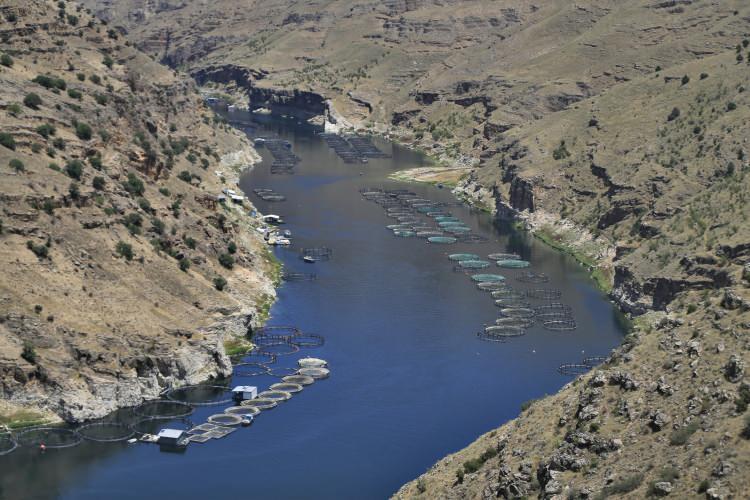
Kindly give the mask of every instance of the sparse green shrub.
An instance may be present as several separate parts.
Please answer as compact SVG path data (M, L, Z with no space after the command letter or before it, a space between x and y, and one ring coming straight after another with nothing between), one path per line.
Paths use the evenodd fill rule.
M16 144L13 135L6 133L0 133L0 145L11 150L15 150Z
M164 196L170 196L170 192L168 188L164 187L160 187L162 188L159 188L159 193L163 195Z
M154 217L151 221L151 230L157 234L163 234L165 230L166 226L164 222L158 218Z
M189 183L191 182L192 178L192 176L189 171L185 170L183 170L178 174L178 178L183 181Z
M746 385L740 385L738 392L738 396L735 400L735 404L737 412L744 413L747 409L750 402L750 387Z
M748 415L745 420L745 424L740 434L741 437L745 439L750 440L750 415Z
M604 497L628 493L633 491L641 485L643 481L643 474L633 474L613 483L602 490Z
M710 488L711 484L709 480L705 479L700 482L698 486L697 491L699 494L703 494Z
M30 239L27 243L27 248L33 252L39 259L44 259L48 258L48 245L37 245L33 243Z
M66 82L61 78L51 76L47 75L39 75L32 80L32 81L48 89L66 90L67 86Z
M8 67L12 67L14 62L11 56L7 54L2 54L0 57L0 64L3 66Z
M686 85L688 82L689 84L690 79L688 75L684 75L681 80L681 85Z
M736 110L737 106L736 103L732 102L729 102L726 107L727 111L732 111Z
M36 132L40 135L46 139L56 134L56 128L52 124L46 123L41 125L36 128Z
M223 277L219 276L213 279L213 281L214 287L219 291L223 291L227 285L227 281Z
M100 85L101 83L101 78L100 76L96 74L93 74L89 76L89 80L93 83L97 85Z
M7 106L6 110L8 114L15 117L19 116L22 110L19 104L17 103L12 103Z
M78 200L80 197L80 190L77 183L73 182L69 185L69 194L72 200Z
M100 176L95 176L92 181L92 186L97 190L102 190L105 188L106 182L104 178Z
M220 254L218 260L220 264L224 267L228 269L232 269L234 265L235 261L234 257L233 257L229 254L225 253L221 253L223 254Z
M231 254L235 254L237 251L237 245L233 241L228 244L227 251Z
M119 256L124 257L127 261L131 261L134 255L133 250L131 245L123 241L119 241L116 246L116 251Z
M139 179L135 173L131 172L128 175L127 180L122 183L123 187L130 195L141 196L145 192L145 188L143 182Z
M561 140L561 142L557 148L553 152L553 157L555 160L559 160L570 157L570 153L567 149L565 142L565 140Z
M690 314L691 314L697 310L697 305L695 304L689 304L687 307L687 313Z
M191 152L186 156L186 157L189 162L193 164L197 161L197 158L195 154Z
M83 169L83 164L78 160L71 160L66 164L65 171L68 176L72 178L80 181L82 175Z
M184 238L184 242L188 248L193 249L195 249L197 244L196 240L191 237L187 236Z
M456 484L462 484L464 480L465 473L463 468L461 468L456 471Z
M79 90L71 88L69 88L67 92L68 96L74 99L81 100L82 98L82 94Z
M85 81L85 77L86 78L84 73L76 73L78 74L76 76L78 80L82 82Z
M123 220L123 224L127 227L128 231L133 235L140 234L140 229L142 225L142 221L143 219L140 214L133 212L134 213L127 214Z
M105 55L102 62L107 68L111 69L114 63L114 61L109 55Z
M9 166L16 172L22 172L26 169L22 161L16 158L9 160Z
M58 137L53 140L52 144L55 149L60 150L64 150L65 148L65 142L62 138Z
M107 104L108 102L108 96L105 94L95 94L95 100L98 104L103 106Z
M184 258L179 261L179 266L181 271L186 272L190 267L190 263L189 259L185 258Z
M146 212L151 212L152 208L149 201L145 198L142 197L138 199L138 201L139 207Z
M28 362L32 364L36 364L37 360L37 355L34 347L29 341L25 341L22 348L21 357Z
M688 440L699 428L699 422L695 420L689 423L689 424L674 431L672 433L670 437L670 445L675 446L680 446L686 444Z
M82 140L90 140L92 137L92 130L90 126L86 123L78 122L75 126L75 131L78 138Z
M676 107L674 107L670 113L667 118L667 121L672 121L674 120L680 116L680 110Z
M42 101L41 97L37 94L32 92L26 95L23 101L24 105L32 109L36 110L42 105Z
M709 75L705 72L700 74L700 79L703 80L707 78L708 78Z

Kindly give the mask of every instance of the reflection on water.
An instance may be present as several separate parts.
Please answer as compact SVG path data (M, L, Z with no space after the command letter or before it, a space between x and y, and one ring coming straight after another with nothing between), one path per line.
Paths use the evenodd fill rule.
M393 158L371 160L366 164L344 164L311 128L290 120L265 119L256 133L288 139L302 160L292 175L271 175L269 153L261 149L265 162L241 177L241 187L263 212L283 215L292 234L293 247L273 250L289 271L317 274L317 280L284 283L272 311L271 324L291 324L326 337L324 346L292 356L279 356L278 367L291 366L297 357L310 354L329 360L333 376L315 384L276 408L259 416L253 425L219 441L191 445L184 455L160 454L155 446L87 444L43 455L31 450L0 458L0 484L5 498L205 498L215 495L268 498L328 498L332 497L383 498L445 455L467 445L480 434L517 415L522 402L556 390L570 380L555 372L560 363L579 362L582 357L605 354L622 339L622 326L615 311L577 263L482 213L463 206L451 206L452 213L490 241L480 244L430 245L420 238L396 238L384 227L392 222L376 204L361 199L361 187L409 188L423 197L445 202L455 202L448 190L385 180L390 172L427 164L421 155L376 139L375 143ZM534 326L526 335L501 344L478 341L475 333L499 315L488 293L479 291L465 274L453 272L447 253L470 252L485 257L488 253L511 251L530 261L534 270L545 273L573 311L578 327L574 332L550 332ZM332 260L308 264L299 259L299 247L332 247ZM270 188L286 197L285 202L264 202L252 193L253 188ZM235 378L234 383L258 385L262 390L279 379L268 376ZM198 408L192 419L202 421L217 408ZM515 271L502 269L511 279Z

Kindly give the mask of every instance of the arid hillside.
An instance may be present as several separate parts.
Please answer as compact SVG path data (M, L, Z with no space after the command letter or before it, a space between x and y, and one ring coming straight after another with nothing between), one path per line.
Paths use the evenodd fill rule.
M91 16L74 2L3 1L0 17L0 272L0 424L44 418L86 419L157 396L168 384L194 383L232 371L224 345L235 349L248 324L262 320L273 294L272 277L276 270L243 207L216 204L216 195L258 157L245 138L217 120L196 92L193 82L143 55L113 29Z
M623 310L632 314L636 326L621 348L596 371L573 381L558 394L526 406L519 417L444 460L398 492L397 497L450 498L586 498L668 496L676 498L740 498L748 494L749 387L746 378L750 300L750 231L748 227L748 124L750 120L750 4L742 1L679 0L569 1L390 1L384 2L220 0L209 2L85 1L147 53L206 82L215 82L248 92L252 106L299 105L348 127L385 134L428 152L452 169L464 168L455 192L501 217L514 218L539 237L577 257ZM433 168L429 180L441 179Z

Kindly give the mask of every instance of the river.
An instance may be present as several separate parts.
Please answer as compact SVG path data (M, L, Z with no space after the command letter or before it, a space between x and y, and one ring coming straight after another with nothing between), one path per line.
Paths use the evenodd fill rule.
M477 436L518 415L522 402L555 392L572 378L558 374L557 366L606 353L622 341L623 329L620 315L579 264L525 234L456 202L448 189L386 180L393 171L429 164L420 154L376 138L375 144L392 157L363 164L345 164L311 127L296 120L255 116L262 121L250 135L277 136L290 142L301 160L293 175L271 175L269 152L261 147L264 162L242 175L240 185L262 212L283 214L293 235L293 247L274 250L288 270L317 274L316 281L287 282L281 287L268 324L295 326L325 336L324 346L299 353L328 359L332 374L276 408L259 416L250 428L242 429L223 439L191 445L184 454L162 453L153 445L84 443L76 448L50 451L20 450L0 459L0 498L126 499L161 498L384 498L444 456L469 444ZM544 287L561 290L561 301L571 306L578 328L571 332L551 332L534 325L527 334L504 343L478 341L476 332L499 316L490 294L478 290L467 275L453 271L447 253L470 252L484 257L491 252L516 252L551 279ZM379 205L363 199L358 190L370 186L410 190L425 198L453 204L447 209L490 241L479 244L434 245L417 238L395 238L384 226L394 223ZM330 261L307 264L300 259L298 248L328 246L334 251ZM251 192L256 187L270 187L288 198L282 203L265 203ZM278 380L265 376L232 381L264 387ZM494 268L487 272L501 272L520 289L525 287L511 278L520 271ZM193 417L197 422L217 409L201 407ZM278 364L288 366L298 357L279 358Z

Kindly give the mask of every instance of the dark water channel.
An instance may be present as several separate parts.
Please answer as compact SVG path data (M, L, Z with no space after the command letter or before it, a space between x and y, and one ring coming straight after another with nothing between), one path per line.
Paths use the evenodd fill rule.
M271 175L269 151L261 149L265 162L241 177L241 186L262 212L283 214L293 235L293 247L274 250L288 270L317 273L317 280L283 284L269 324L291 324L326 337L325 346L302 352L329 360L332 376L314 384L291 400L258 417L252 427L238 431L224 439L191 445L184 454L160 453L156 446L86 443L75 448L50 451L20 450L0 459L0 498L128 499L159 498L384 498L442 457L517 415L522 402L557 390L571 379L556 373L560 364L579 361L584 357L604 354L621 341L623 330L618 314L576 262L466 206L450 206L448 210L490 241L479 244L434 245L418 238L396 238L384 226L394 223L377 204L362 199L359 189L368 186L410 189L426 199L454 203L449 189L387 181L390 172L427 164L421 155L376 139L376 144L393 157L362 164L344 164L311 127L290 119L265 119L252 134L288 139L301 160L293 175ZM562 291L561 301L571 306L578 328L572 332L551 332L534 325L527 334L504 343L482 342L474 334L499 314L489 294L478 290L468 275L453 271L447 253L466 252L480 254L513 251L531 262L533 271L549 274L548 286ZM332 247L334 256L329 262L304 263L298 256L299 247ZM266 203L251 193L257 187L270 187L288 198L282 203ZM493 267L485 271L503 274L518 290L530 287L512 279L519 271ZM265 387L279 380L263 376L232 381ZM218 408L201 408L192 417L201 422ZM277 361L289 367L300 355Z

